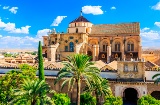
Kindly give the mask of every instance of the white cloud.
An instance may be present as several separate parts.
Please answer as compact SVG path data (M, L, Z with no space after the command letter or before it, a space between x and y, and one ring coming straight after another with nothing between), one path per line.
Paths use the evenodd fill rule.
M145 48L160 48L160 40L159 42L160 38L160 31L150 30L152 29L146 27L142 29L141 29L140 33L141 31L140 35L142 40L142 47Z
M18 9L18 7L13 7L9 9L10 12L14 14L16 14Z
M152 9L156 10L160 10L160 2L157 3L157 4L151 7Z
M28 25L24 27L18 28L17 29L15 23L9 23L11 22L6 23L2 22L1 18L0 20L0 29L2 29L9 32L10 33L18 33L29 34L29 28L32 26L28 26Z
M6 35L4 36L0 35L0 46L1 44L0 48L36 48L36 50L38 46L38 42L41 41L42 41L42 36L46 36L49 31L52 31L49 29L41 29L43 30L38 30L37 33L38 34L34 36L36 37L26 36L20 36L22 37L16 36L6 36Z
M43 30L38 30L36 37L38 38L42 38L42 36L47 36L49 31L52 31L49 29L41 29Z
M159 28L160 26L160 22L155 22L154 25L158 26Z
M9 6L3 6L3 9L9 9Z
M160 39L160 32L152 30L151 30L148 28L143 28L142 30L141 28L141 32L140 35L143 36L141 37L145 39L145 41L149 40L150 41L151 40L155 40Z
M145 32L146 30L150 30L150 28L146 27L142 29L141 32Z
M57 26L61 23L63 19L67 17L68 16L57 16L56 20L55 18L52 24L50 25L53 26Z
M109 9L114 10L117 8L114 6Z
M102 6L83 6L82 8L82 12L85 14L89 14L98 15L103 14L103 11L101 9Z

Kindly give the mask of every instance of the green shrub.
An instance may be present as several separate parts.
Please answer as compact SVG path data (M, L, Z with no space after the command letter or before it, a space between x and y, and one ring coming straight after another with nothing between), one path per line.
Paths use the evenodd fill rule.
M84 105L96 105L96 98L94 97L89 93L83 93L82 95L81 93L80 100L81 103L79 104Z
M105 99L104 105L123 105L123 102L121 97L117 97L110 95L112 96L106 96Z
M143 96L139 99L138 100L138 105L160 105L160 100L156 100L155 98L150 95L145 95L147 96Z
M53 102L54 100L55 105L70 105L71 101L70 103L70 97L69 99L68 95L61 93L55 93L52 98Z

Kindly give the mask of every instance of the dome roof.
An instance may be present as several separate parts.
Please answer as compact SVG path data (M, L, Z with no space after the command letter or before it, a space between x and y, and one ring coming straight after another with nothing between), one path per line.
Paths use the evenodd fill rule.
M69 23L80 22L91 22L89 21L85 18L86 17L80 16L71 22Z

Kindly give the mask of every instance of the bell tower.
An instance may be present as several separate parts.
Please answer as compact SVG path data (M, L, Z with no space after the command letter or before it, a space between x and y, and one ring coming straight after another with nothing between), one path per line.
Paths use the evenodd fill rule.
M68 31L66 32L71 33L91 33L91 28L93 24L84 17L82 15L82 10L80 13L80 16L71 22L70 23L68 29Z

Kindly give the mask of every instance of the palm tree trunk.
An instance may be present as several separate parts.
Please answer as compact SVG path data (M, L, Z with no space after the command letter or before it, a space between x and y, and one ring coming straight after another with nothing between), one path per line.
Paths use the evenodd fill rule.
M81 89L80 79L78 79L77 82L77 105L80 105L80 87Z
M101 105L100 100L100 98L97 92L95 92L96 96L96 105Z
M33 101L32 100L31 105L35 105L36 104L36 100L34 98Z

